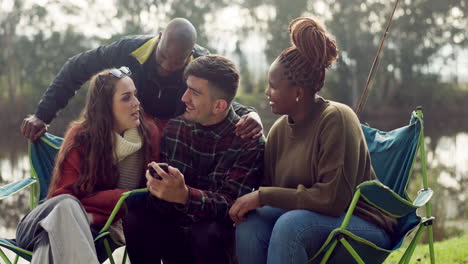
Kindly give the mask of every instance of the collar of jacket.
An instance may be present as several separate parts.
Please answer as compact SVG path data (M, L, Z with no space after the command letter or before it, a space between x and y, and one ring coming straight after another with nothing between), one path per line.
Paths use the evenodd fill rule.
M152 38L147 41L141 46L132 52L131 51L131 55L141 64L144 64L150 56L157 45L158 44L160 39L159 35ZM189 62L193 60L194 58L193 53L190 57Z

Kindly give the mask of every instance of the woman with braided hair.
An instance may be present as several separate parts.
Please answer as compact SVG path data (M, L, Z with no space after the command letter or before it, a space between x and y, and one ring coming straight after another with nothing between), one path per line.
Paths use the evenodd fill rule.
M324 84L326 70L338 58L338 49L335 43L320 24L309 18L297 18L290 23L289 29L292 46L283 51L269 68L269 85L266 91L272 112L281 116L275 123L269 132L265 148L265 165L264 186L253 192L238 198L230 210L230 216L236 224L236 246L239 263L306 263L320 248L331 231L340 226L353 196L356 186L364 181L375 179L375 174L371 166L370 155L357 117L351 108L341 103L326 100L317 94ZM359 201L347 229L383 248L390 248L392 230L396 220L370 206L364 201Z

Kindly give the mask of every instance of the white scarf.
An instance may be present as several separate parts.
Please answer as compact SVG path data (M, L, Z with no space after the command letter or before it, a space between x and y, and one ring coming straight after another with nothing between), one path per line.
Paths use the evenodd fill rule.
M114 164L118 163L124 159L128 156L138 151L142 146L142 141L141 137L137 128L133 128L125 131L123 137L117 133L115 133L115 137L116 141L114 159Z

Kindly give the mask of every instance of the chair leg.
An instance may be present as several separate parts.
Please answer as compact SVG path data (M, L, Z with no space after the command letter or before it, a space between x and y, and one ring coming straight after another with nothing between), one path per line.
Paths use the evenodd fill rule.
M114 258L113 257L111 249L107 238L105 238L103 242L104 242L105 249L108 256L109 260L111 264L115 264Z
M334 240L331 245L329 249L326 252L323 258L320 263L321 264L326 264L333 251L336 246L338 242L338 240Z
M124 252L122 262L122 264L126 264L127 257L127 253L126 246L124 248Z
M403 255L400 260L399 263L400 264L405 263L403 264L408 264L411 259L412 256L416 247L417 243L418 242L423 230L424 226L421 225L418 229L418 230L415 236L408 247Z
M432 225L428 225L430 226L427 226L427 231L429 238L429 248L430 254L431 264L435 264L436 263L435 260L434 242L433 237L433 232Z
M2 250L1 248L0 251L0 257L4 260L6 264L12 264L11 261L10 261Z
M349 243L345 238L341 238L340 241L352 256L357 263L360 264L365 264L365 263L359 255Z
M421 174L423 179L423 185L424 189L428 189L427 172L426 160L426 156L424 140L424 131L422 128L421 133L419 139L420 150L421 168ZM427 231L429 239L429 247L431 262L431 264L435 264L435 256L433 236L432 221L431 222L427 227ZM426 215L427 219L432 217L430 204L429 202L425 204L426 211ZM423 118L422 111L420 108L417 112L418 119L419 118L422 122Z

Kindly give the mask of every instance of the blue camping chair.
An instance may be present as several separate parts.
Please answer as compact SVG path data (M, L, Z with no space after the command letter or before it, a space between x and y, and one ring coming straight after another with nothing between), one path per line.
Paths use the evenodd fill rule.
M429 239L429 247L431 263L435 264L432 225L434 219L431 215L431 210L429 202L433 192L428 186L427 182L422 110L419 108L411 114L410 125L388 132L384 132L362 125L363 130L371 156L372 164L378 179L371 181L364 182L358 186L342 224L339 228L333 230L321 248L308 262L313 263L382 263L391 252L401 247L403 241L412 230L418 230L398 263L409 263L424 228L427 228ZM346 230L348 224L359 198L363 199L383 212L396 217L398 222L394 238L393 249L384 249ZM419 191L418 195L413 202L406 193L409 178L412 174L418 151L419 149L423 182L423 189ZM426 216L422 218L416 214L416 210L423 206L426 210Z
M33 144L29 143L28 149L31 166L31 178L23 179L0 188L0 200L15 194L31 185L30 192L30 205L31 209L37 206L40 201L46 198L54 166L55 157L57 154L63 141L62 138L47 133ZM123 203L129 196L139 195L147 192L147 188L127 192L122 195L112 212L104 227L100 231L94 238L99 260L103 263L108 257L112 264L115 263L112 253L113 250L123 245L113 239L110 235L109 228ZM25 258L23 259L30 261L32 257L32 252L21 248L17 246L14 239L8 239L0 238L0 257L8 264L17 263L19 257ZM13 251L16 255L15 260L12 262L1 249L2 247ZM125 264L127 255L125 251L122 261Z

